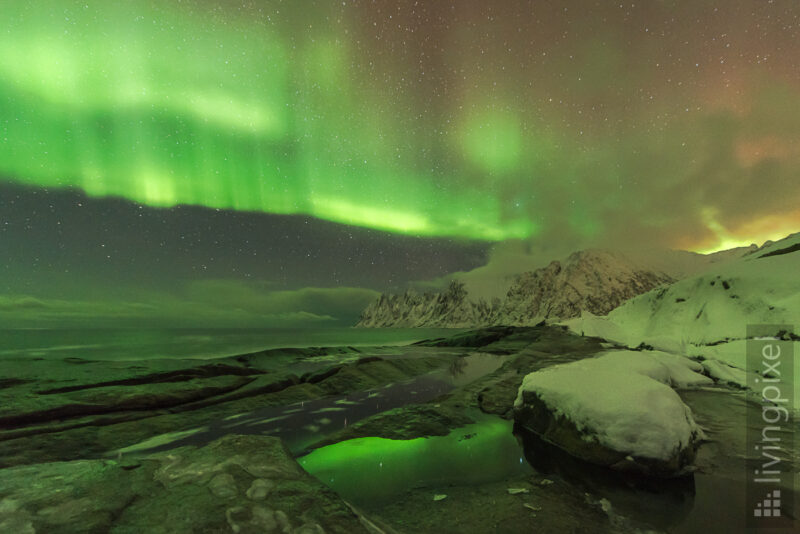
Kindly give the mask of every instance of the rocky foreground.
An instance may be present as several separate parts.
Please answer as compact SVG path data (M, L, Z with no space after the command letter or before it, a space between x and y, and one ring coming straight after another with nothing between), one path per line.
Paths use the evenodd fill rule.
M369 532L355 513L334 493L300 468L277 438L262 436L244 436L230 435L202 448L186 447L125 462L110 460L81 460L40 464L1 470L3 497L0 501L0 531L21 533L48 532L190 533L203 532L265 533L274 532L304 534Z
M442 356L429 351L414 358L385 360L379 356L392 351L378 348L367 355L354 348L275 349L235 357L204 360L93 361L74 358L59 360L46 359L0 360L0 467L42 462L94 458L161 434L190 429L211 421L268 406L279 406L362 390L413 377L446 364Z
M550 328L527 329L497 328L421 343L409 348L364 349L342 348L275 350L210 361L177 360L102 362L75 359L2 361L0 372L0 532L409 532L442 531L468 520L478 525L476 532L490 532L499 522L527 528L532 512L498 486L498 513L477 518L422 514L418 508L429 503L409 496L408 507L394 505L384 514L357 511L301 469L278 438L260 435L228 435L207 444L124 453L125 448L164 435L185 432L267 406L283 406L377 388L450 367L476 350L510 359L494 372L429 402L404 406L319 435L319 446L365 435L401 439L444 434L471 422L470 409L511 419L513 401L524 372L559 361L582 358L600 349L599 342ZM553 527L568 525L575 531L588 513L595 532L607 532L602 511L566 487L544 491L541 500L562 511L553 515ZM478 497L465 490L464 502ZM515 482L538 487L535 480Z
M621 512L604 499L604 486L577 484L561 471L564 461L548 466L541 462L556 450L572 456L582 467L606 456L613 441L603 441L585 424L572 437L583 441L581 455L536 426L515 403L525 379L544 401L539 413L555 420L560 408L549 393L524 378L591 361L586 359L620 349L595 338L578 336L561 327L493 327L398 348L329 348L274 350L208 361L184 360L101 362L76 359L1 361L0 372L0 532L281 532L285 533L356 532L625 532L654 527L646 517L635 516L641 503ZM451 435L457 430L487 419L512 422L516 415L527 461L535 465L494 481L408 488L389 503L348 502L304 471L293 457L302 452L365 437L405 440ZM282 441L293 428L262 431L254 414L272 407L285 410L282 420L306 406L315 406L314 443L291 452ZM400 405L363 413L361 404L372 406L390 400L382 393L403 382L414 386ZM451 376L450 386L422 400L423 385L441 376ZM658 464L661 476L666 468L685 475L689 456L680 456L681 462ZM682 521L683 515L669 508L658 528ZM464 366L471 361L494 362L484 373ZM470 447L475 435L464 434L458 447ZM471 464L477 471L491 458L475 457ZM344 426L330 422L338 412L347 415ZM619 458L627 455L623 447L613 451ZM317 403L330 401L329 407L317 409ZM244 421L237 427L225 426L232 421ZM186 442L202 434L211 438ZM701 369L687 364L686 373ZM709 386L713 380L697 375Z

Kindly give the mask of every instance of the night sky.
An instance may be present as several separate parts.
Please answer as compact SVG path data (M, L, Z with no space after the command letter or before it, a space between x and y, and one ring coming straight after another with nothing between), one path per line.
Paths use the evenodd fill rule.
M497 251L517 247L536 257L592 246L664 246L709 251L783 236L800 229L800 5L795 0L599 2L583 1L161 1L3 2L0 23L0 322L12 326L85 323L234 325L347 324L376 293L480 267Z

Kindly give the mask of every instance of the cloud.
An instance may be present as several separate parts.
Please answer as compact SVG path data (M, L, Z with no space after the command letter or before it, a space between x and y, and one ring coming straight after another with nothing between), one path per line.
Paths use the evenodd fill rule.
M277 314L295 312L304 312L320 315L328 315L336 317L356 317L370 301L377 297L378 293L370 289L347 287L323 288L310 287L291 290L273 290L259 282L251 283L234 280L204 280L187 284L184 295L187 300L223 307L230 307L258 314Z
M561 259L575 250L569 242L547 242L514 240L499 243L492 247L486 265L467 271L457 271L432 280L413 282L410 286L418 291L439 291L445 289L451 280L458 280L464 283L470 295L475 298L491 299L504 296L513 282L520 273L537 269L548 265L551 261Z
M7 327L105 326L258 327L299 327L315 325L352 325L366 305L379 294L375 291L359 288L305 288L276 291L270 290L268 285L260 282L249 283L232 280L206 280L189 283L174 293L142 293L139 300L133 301L118 299L94 300L66 300L27 295L0 295L0 323Z
M41 300L33 297L26 296L12 297L0 295L0 310L13 310L40 309L47 308L48 304Z

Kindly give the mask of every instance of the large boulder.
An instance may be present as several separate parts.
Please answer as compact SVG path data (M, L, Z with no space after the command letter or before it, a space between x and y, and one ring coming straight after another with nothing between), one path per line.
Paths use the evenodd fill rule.
M515 419L519 425L577 458L598 465L655 476L671 477L688 473L702 432L693 419L691 411L672 387L695 387L712 383L710 379L700 374L702 366L686 358L662 352L614 351L594 358L552 367L526 375L518 392L514 407Z

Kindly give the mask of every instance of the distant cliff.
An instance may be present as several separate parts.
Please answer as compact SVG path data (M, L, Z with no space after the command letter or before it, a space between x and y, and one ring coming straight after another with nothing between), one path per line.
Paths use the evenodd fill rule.
M418 293L410 290L401 295L383 294L365 309L357 326L362 327L469 327L493 325L533 325L544 319L565 319L579 316L583 310L598 315L604 315L634 296L644 293L660 285L674 282L673 278L664 273L640 267L620 253L601 250L588 250L574 253L563 262L553 261L546 267L521 274L512 285L503 299L495 299L490 303L482 299L471 299L463 283L453 280L447 290L439 293Z
M463 283L453 280L446 291L438 293L427 292L420 294L410 289L401 295L391 294L383 294L365 309L356 327L470 327L491 324L495 309L483 299L475 300L469 299ZM499 307L499 298L494 305Z
M563 262L554 261L544 268L521 274L509 290L501 307L494 319L494 323L515 325L534 324L544 319L557 318L563 319L577 317L584 310L596 315L604 315L634 296L644 293L660 285L676 281L666 274L641 268L619 253L600 250L576 251Z

